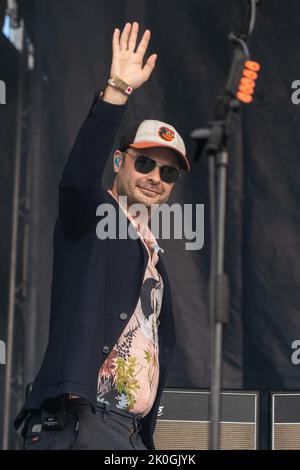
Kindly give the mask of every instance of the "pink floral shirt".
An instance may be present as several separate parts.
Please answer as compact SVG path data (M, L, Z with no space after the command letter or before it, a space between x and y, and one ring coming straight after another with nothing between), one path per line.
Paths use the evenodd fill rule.
M158 253L160 249L154 236L146 224L137 224L134 219L128 212L125 207L121 206L123 211L130 220L147 249L149 256L140 296L134 312L126 327L99 372L98 381L97 400L101 402L107 402L116 406L117 408L141 414L145 416L152 408L156 395L159 377L159 357L158 334L159 316L161 308L163 293L163 282L155 266L158 261ZM111 191L108 192L114 197Z

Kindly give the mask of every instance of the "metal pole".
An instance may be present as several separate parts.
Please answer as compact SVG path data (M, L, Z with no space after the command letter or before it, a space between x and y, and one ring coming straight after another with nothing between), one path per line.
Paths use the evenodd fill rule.
M224 255L225 233L226 195L227 168L229 159L228 152L224 149L216 155L217 182L216 189L217 189L216 198L216 249L215 268L216 278L215 282L216 294L214 305L215 309L215 324L213 342L213 365L211 383L211 421L210 448L217 451L220 447L220 427L221 405L222 371L222 357L223 335L223 330L228 320L228 291L226 283L227 278L224 272Z
M39 342L37 342L38 326L38 292L40 269L39 261L40 255L39 248L40 244L39 237L39 232L41 213L40 195L41 191L41 146L43 119L42 99L43 95L43 67L45 40L45 25L47 22L47 2L37 2L35 13L36 17L35 26L35 41L34 48L35 52L34 69L31 79L30 88L30 104L31 108L30 117L30 138L29 143L30 149L28 167L27 188L26 193L28 197L27 203L30 210L28 237L28 281L27 300L25 310L26 320L24 328L25 347L24 356L24 376L25 384L32 381L37 371L37 363Z
M23 106L23 85L24 71L23 67L24 55L24 47L21 48L19 59L19 74L18 95L15 154L14 180L12 217L11 248L9 283L8 314L7 339L7 358L5 374L4 401L3 441L2 442L2 448L7 451L9 443L11 394L11 386L12 370L13 352L14 334L15 312L15 298L16 282L17 260L18 227L19 217L19 204L20 182L20 166L21 158L23 118L22 114ZM21 29L22 45L24 46L24 23L22 19L20 25Z

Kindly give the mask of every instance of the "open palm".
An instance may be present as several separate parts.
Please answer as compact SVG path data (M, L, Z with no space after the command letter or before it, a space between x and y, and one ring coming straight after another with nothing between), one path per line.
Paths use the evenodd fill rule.
M137 48L136 49L138 30L139 32L139 24L135 22L133 24L127 23L121 34L119 29L115 29L112 42L113 54L110 75L112 78L117 76L123 80L135 89L139 88L142 84L148 80L155 66L157 54L151 54L143 67L143 61L149 42L151 34L150 30L145 31L141 40Z

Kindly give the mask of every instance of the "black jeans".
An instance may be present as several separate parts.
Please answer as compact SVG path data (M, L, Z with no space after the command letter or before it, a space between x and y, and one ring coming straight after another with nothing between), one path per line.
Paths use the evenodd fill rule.
M140 416L122 410L110 409L101 404L97 408L97 413L94 412L90 403L82 399L67 399L64 405L65 425L63 430L47 430L42 427L42 410L32 411L26 422L22 432L25 450L146 450L139 433L140 427Z

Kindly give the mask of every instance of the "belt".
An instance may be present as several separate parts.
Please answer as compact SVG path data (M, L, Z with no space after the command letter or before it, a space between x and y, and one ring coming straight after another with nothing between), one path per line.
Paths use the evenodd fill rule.
M108 403L98 402L97 402L96 406L97 410L106 412L107 413L111 413L128 418L136 422L140 421L143 418L142 414L138 413L132 413L132 412L120 409L115 406ZM68 407L71 406L91 406L92 408L92 404L87 400L82 398L70 398L65 401L65 405Z
M110 412L130 419L136 422L140 421L143 417L142 414L137 413L133 413L129 411L120 409L108 403L99 402L98 404L97 402L97 409L99 409L109 413Z

